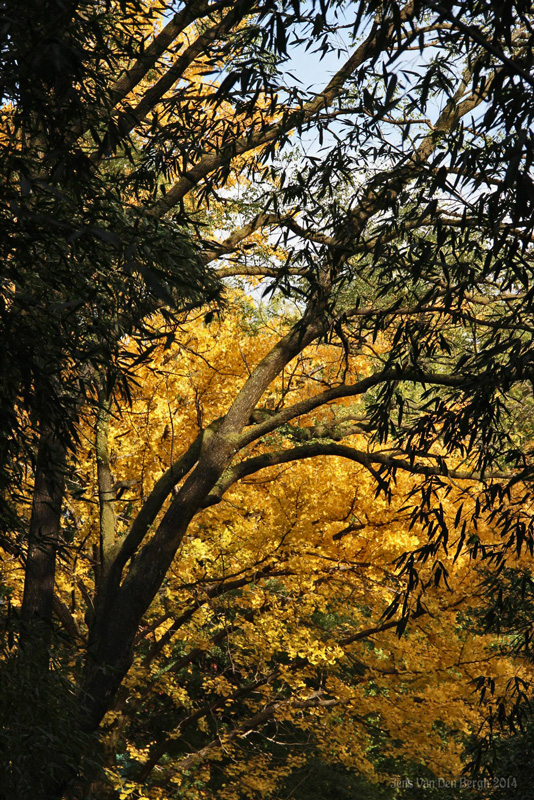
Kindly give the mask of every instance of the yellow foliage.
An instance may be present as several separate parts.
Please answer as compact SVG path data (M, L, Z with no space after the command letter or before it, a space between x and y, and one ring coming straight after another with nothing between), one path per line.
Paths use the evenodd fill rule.
M143 787L148 799L165 797L164 785L176 781L193 797L210 797L210 762L225 774L219 798L271 797L297 763L292 755L277 765L251 745L260 730L267 740L313 741L324 762L338 763L377 780L372 752L379 733L382 753L421 763L443 776L460 774L463 737L479 726L481 711L469 683L482 667L504 684L510 673L509 661L492 652L490 637L473 636L463 621L480 602L473 592L472 569L466 558L445 559L453 592L440 585L425 593L424 610L401 638L380 618L402 586L391 563L405 551L415 549L423 539L417 526L409 530L402 507L414 478L399 475L391 503L376 495L374 477L361 465L339 457L322 456L268 467L235 484L193 519L174 562L140 630L134 663L126 682L127 702L105 719L111 741L135 763L147 764L161 739L169 741ZM132 404L113 411L109 434L110 461L118 491L115 510L118 541L125 536L136 513L160 477L191 446L197 434L222 416L252 370L284 330L285 319L262 321L248 299L236 292L227 312L207 326L201 318L184 320L171 347L161 346L141 369ZM74 562L63 564L56 583L84 636L87 599L98 541L98 508L92 424L89 420L83 434L88 445L76 468L84 498L69 498L68 511L84 538ZM339 353L325 343L310 348L270 388L264 401L265 414L315 393L317 377L327 386L339 371ZM334 408L328 405L301 418L296 429L286 427L250 445L239 458L254 458L272 449L289 450L309 428L330 423L341 407L345 420L358 415L358 402L346 401ZM348 364L354 377L367 374L372 365L360 354ZM456 512L453 492L442 501L447 515ZM121 797L129 797L136 784L121 783ZM356 432L347 441L363 448L362 436ZM187 742L194 729L194 756Z

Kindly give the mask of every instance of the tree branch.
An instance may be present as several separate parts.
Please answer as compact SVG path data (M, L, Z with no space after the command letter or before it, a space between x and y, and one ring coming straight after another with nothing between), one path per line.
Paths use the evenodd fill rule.
M261 422L246 430L239 440L240 449L283 425L291 420L308 413L337 399L358 396L381 383L392 381L407 381L417 383L456 387L469 386L473 379L461 376L411 370L383 370L369 376L354 384L343 384L303 400L276 413L268 414Z
M440 3L433 0L427 0L429 6L436 11L443 17L448 20L459 30L465 33L485 50L493 55L504 65L508 68L511 73L519 76L530 85L534 87L534 78L519 64L505 54L502 49L497 46L486 38L479 29L472 25L467 24Z
M156 83L148 89L134 108L128 109L120 114L114 126L117 130L119 139L123 139L136 128L162 99L166 93L183 75L185 71L201 53L205 50L207 46L221 35L228 33L231 28L240 18L242 14L241 9L229 3L224 3L219 7L233 6L223 19L203 33L179 56L173 64ZM105 149L99 148L91 157L94 163L98 163L106 153ZM104 140L109 139L109 135Z
M110 570L113 574L112 582L117 587L123 569L128 559L132 557L142 542L165 502L174 488L194 466L200 456L202 447L213 435L222 420L217 419L198 435L187 451L159 478L145 502L135 518L114 559Z
M219 0L219 2L210 3L205 0L189 0L181 11L174 15L168 23L144 50L133 66L128 69L111 87L110 94L113 107L123 100L147 74L169 47L188 26L194 21L199 20L212 13L231 5L232 0Z
M180 763L180 771L189 769L199 762L203 760L215 749L230 743L239 738L247 735L273 717L280 709L289 707L296 710L310 708L330 708L340 705L343 701L336 699L323 699L319 690L306 700L296 700L291 703L276 702L268 705L251 717L238 725L231 731L213 740L207 745L196 752L189 755ZM172 742L168 741L166 749L156 759L156 755L148 760L138 778L139 782L145 782L152 770L157 764ZM258 686L263 685L268 681L258 682ZM254 687L246 690L246 694L252 691ZM208 708L204 714L210 713ZM238 695L236 691L236 700Z
M289 110L282 120L263 129L239 138L221 152L202 156L197 164L180 178L152 208L152 213L158 217L165 214L181 201L190 190L217 168L239 156L275 141L295 127L303 125L312 119L322 110L330 105L339 95L347 79L366 61L376 57L380 53L387 36L381 27L375 24L367 38L331 79L325 88L300 109ZM399 13L397 23L407 21L414 15L416 3L410 0Z
M378 478L373 465L393 470L402 470L412 474L418 474L426 476L442 476L458 480L479 481L498 479L510 479L515 476L511 473L505 473L500 471L484 474L473 471L449 470L444 464L432 465L412 462L399 457L377 452L365 452L349 446L331 442L315 442L294 448L266 453L246 460L226 470L210 495L205 500L204 507L219 503L228 489L238 481L263 469L300 460L322 456L333 456L345 458L360 464L370 470L375 478Z

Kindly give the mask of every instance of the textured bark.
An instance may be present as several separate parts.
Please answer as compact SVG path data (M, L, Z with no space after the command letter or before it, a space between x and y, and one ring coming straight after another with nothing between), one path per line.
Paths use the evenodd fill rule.
M35 472L35 483L29 535L29 540L21 618L21 648L27 652L31 652L32 658L48 663L51 639L56 555L60 539L60 520L63 495L66 452L64 446L48 428L42 429Z

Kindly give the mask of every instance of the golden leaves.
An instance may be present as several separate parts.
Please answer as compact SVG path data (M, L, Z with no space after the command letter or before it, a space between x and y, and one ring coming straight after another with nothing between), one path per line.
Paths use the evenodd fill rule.
M297 742L315 740L323 758L374 777L373 743L379 730L384 753L426 763L446 775L458 769L463 737L480 722L480 710L468 684L482 663L499 680L506 680L510 664L490 651L487 637L474 637L463 621L478 604L467 558L444 557L454 595L440 584L424 593L424 613L412 622L400 640L381 616L403 586L392 561L421 543L423 534L416 526L409 528L403 506L414 479L400 474L390 503L375 493L375 480L363 466L342 458L322 456L265 468L230 486L220 501L201 510L194 518L138 636L136 656L126 684L129 705L106 721L111 733L120 724L129 758L145 765L168 732L174 744L165 755L165 778L182 786L182 765L194 771L203 769L207 787L210 761L216 759L225 777L218 798L271 796L292 766L291 759L277 766L249 746L258 728L275 742L280 729ZM141 365L132 403L113 414L110 432L110 461L117 490L115 505L120 541L160 476L185 453L201 429L222 417L250 374L286 326L286 320L271 317L267 327L250 301L235 291L224 314L206 326L202 318L183 318L173 345L157 347L148 363ZM268 389L250 426L340 381L340 350L323 343L306 349ZM362 412L356 401L341 400L289 421L237 451L235 462L293 447L313 434L325 437ZM89 445L77 468L88 483L83 496L67 501L86 537L80 544L74 573L62 564L57 588L65 599L80 592L72 576L90 585L98 544L94 455ZM360 354L348 362L347 382L371 370ZM195 757L188 755L186 730L194 729L199 742ZM343 441L363 449L367 446L361 433L348 433ZM453 492L441 500L449 518L457 512ZM154 800L161 796L158 777L145 793ZM159 729L158 719L170 720L166 734ZM133 784L118 783L125 799ZM191 796L209 796L210 789L197 789Z

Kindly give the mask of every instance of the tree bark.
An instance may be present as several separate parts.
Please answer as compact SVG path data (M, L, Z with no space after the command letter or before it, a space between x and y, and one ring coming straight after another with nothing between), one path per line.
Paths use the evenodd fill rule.
M32 510L29 533L29 539L21 617L21 627L20 640L21 649L48 667L49 653L51 643L55 572L57 550L60 540L60 525L61 511L64 489L66 454L65 446L47 426L43 426L41 432L36 465Z

